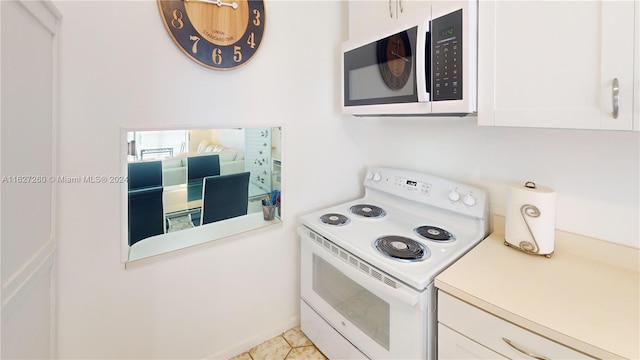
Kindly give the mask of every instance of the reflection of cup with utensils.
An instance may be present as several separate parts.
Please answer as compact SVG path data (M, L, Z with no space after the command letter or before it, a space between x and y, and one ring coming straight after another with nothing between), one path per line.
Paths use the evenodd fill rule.
M266 197L262 200L264 220L273 220L275 216L277 210L279 217L280 215L280 191L276 189L271 192L271 193L266 195Z
M277 207L277 205L264 205L262 206L263 212L263 219L267 221L274 220Z

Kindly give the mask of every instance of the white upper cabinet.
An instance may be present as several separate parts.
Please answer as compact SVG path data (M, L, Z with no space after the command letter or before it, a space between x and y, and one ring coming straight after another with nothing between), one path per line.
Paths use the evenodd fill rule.
M638 1L479 1L478 125L499 126L631 130L639 130L638 109L639 98L638 49L634 55L634 46L640 46L638 31Z
M411 0L353 0L348 2L349 14L349 37L352 38L364 34L370 33L381 26L384 26L403 19L421 16L427 17L430 12L430 3L433 1Z

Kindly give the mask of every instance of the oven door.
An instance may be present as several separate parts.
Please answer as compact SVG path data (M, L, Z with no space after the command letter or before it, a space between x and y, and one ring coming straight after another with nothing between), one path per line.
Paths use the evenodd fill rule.
M415 359L427 357L428 330L427 317L432 306L432 287L420 293L388 276L305 227L301 226L298 231L301 238L301 299L333 328L368 357L376 359ZM331 349L319 349L331 354ZM303 325L308 319L302 319Z

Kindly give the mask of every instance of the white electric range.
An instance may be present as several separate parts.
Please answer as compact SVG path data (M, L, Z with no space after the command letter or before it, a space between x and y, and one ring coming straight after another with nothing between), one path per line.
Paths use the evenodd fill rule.
M301 216L298 231L301 238L301 322L303 331L328 358L435 358L436 323L433 278L488 235L488 200L486 191L473 186L422 173L390 168L370 168L364 180L365 192L364 197Z

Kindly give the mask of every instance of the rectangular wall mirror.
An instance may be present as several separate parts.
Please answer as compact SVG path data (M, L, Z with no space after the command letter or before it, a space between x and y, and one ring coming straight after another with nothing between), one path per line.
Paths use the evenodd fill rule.
M123 189L122 261L130 262L275 224L281 223L281 187L282 152L280 127L254 127L248 128L185 129L123 129L122 136L124 146L123 173L128 180Z

